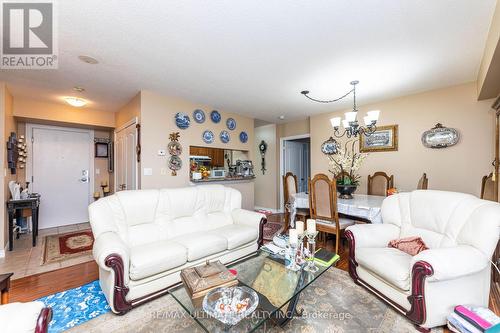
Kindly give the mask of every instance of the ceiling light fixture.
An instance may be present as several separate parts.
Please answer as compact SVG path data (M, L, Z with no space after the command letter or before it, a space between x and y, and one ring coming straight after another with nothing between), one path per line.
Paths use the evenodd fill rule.
M85 100L80 98L72 97L64 97L64 100L69 104L72 106L77 107L81 107L85 106L88 102Z
M73 90L80 93L84 92L85 90L84 88L79 86L75 86L74 88L73 86Z
M284 120L285 118L285 116L284 115L280 115L278 118L281 120Z
M98 64L98 60L90 56L85 55L81 55L77 57L82 61L88 64L94 64L92 65Z
M339 138L346 136L349 138L364 134L368 136L372 134L376 131L376 124L378 120L380 111L376 110L367 112L367 116L364 117L365 126L360 126L357 119L356 90L356 85L360 82L356 80L349 83L354 87L349 92L338 98L331 100L319 100L308 96L309 92L306 90L301 92L306 98L319 103L332 103L343 99L352 93L353 93L353 111L345 113L345 119L343 120L339 117L335 117L330 119L331 124L334 129L334 133L335 137ZM341 121L345 131L342 134L339 130Z

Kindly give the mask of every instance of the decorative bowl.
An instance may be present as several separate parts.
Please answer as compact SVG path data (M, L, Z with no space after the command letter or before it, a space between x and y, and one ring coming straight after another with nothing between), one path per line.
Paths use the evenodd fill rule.
M337 184L337 190L340 195L339 194L339 198L344 199L353 199L352 193L353 194L357 188L357 186L355 185L347 185Z
M257 307L259 300L257 293L253 290L244 286L238 286L236 287L224 287L215 289L211 291L204 297L202 306L204 311L208 314L224 324L233 326L249 315L254 312Z

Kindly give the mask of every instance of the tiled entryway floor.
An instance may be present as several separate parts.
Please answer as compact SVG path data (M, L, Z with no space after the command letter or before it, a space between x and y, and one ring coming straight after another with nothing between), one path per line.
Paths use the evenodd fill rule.
M42 257L45 235L62 234L75 231L90 229L90 223L77 224L46 229L40 229L36 247L32 247L32 239L31 234L22 234L18 240L14 239L14 247L13 251L6 251L5 257L0 259L0 274L5 273L14 273L12 279L17 279L22 277L44 272L55 270L60 268L74 265L93 260L93 258L91 254L58 262L41 265L42 261Z

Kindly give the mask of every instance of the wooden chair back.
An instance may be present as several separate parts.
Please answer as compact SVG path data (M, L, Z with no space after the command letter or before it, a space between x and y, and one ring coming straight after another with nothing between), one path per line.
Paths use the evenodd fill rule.
M394 187L394 175L389 176L384 172L379 171L374 173L373 175L368 175L367 192L368 195L372 195L387 196L387 190Z
M339 248L338 250L341 234L337 205L337 201L336 178L331 179L325 174L316 174L313 179L309 179L309 198L310 214L311 218L320 221L324 221L331 222L331 225L325 224L317 223L317 230L323 232L336 234L336 239L335 250L338 254Z
M417 189L422 190L427 190L428 188L428 179L426 173L423 173L422 177L419 180L417 185Z
M495 201L494 194L494 189L495 183L493 180L493 175L491 172L488 176L483 176L481 184L481 194L480 199Z
M298 186L297 183L297 176L295 175L291 172L287 172L283 177L284 195L284 203L285 205L289 203L291 201L291 197L292 195L297 193Z

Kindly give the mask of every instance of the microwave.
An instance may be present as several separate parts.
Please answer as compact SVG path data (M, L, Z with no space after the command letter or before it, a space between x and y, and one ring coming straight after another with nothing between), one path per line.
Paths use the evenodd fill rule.
M226 174L226 171L224 170L212 170L210 174L210 178L225 178Z

